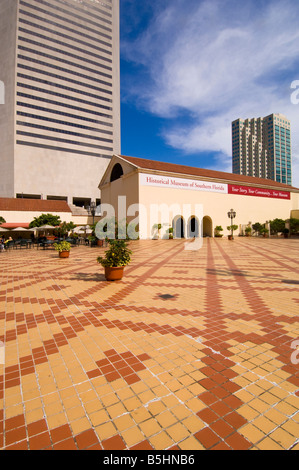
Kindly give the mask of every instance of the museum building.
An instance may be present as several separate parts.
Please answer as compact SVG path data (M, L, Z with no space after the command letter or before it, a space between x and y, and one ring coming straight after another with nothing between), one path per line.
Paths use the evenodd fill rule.
M167 238L171 228L175 238L214 237L216 226L222 226L224 236L229 234L227 227L232 224L239 226L234 235L243 235L246 226L256 223L267 224L271 220L278 218L285 220L292 217L299 218L299 189L294 187L271 180L157 161L114 154L99 184L102 196L102 215L107 218L114 214L119 221L125 218L128 223L135 227L140 239ZM227 217L232 208L235 215L233 220Z

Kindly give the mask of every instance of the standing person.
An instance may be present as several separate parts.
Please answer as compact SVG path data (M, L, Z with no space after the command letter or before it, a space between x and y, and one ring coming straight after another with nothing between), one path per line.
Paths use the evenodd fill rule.
M4 251L4 242L5 240L3 235L0 240L0 252Z

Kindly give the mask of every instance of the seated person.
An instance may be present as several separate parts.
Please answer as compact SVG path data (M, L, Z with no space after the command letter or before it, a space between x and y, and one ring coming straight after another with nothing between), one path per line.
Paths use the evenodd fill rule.
M13 240L11 236L6 240L5 239L4 246L7 246L11 243L9 242L13 242Z

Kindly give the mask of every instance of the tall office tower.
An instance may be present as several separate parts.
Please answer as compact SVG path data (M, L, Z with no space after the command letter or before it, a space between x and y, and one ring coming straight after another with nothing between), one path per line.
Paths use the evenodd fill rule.
M100 198L98 185L112 155L120 153L120 94L119 59L119 0L0 0L0 79L5 85L5 104L0 105L0 197L28 197L48 199L62 199L80 206Z
M244 119L238 119L232 122L232 135L233 173L246 175L275 180L275 181L292 185L291 156L291 141L290 122L286 117L281 114L272 114L263 118Z

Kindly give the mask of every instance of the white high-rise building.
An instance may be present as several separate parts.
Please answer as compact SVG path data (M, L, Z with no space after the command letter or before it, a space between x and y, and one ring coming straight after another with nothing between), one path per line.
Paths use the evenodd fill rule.
M233 173L264 178L291 185L292 184L291 153L291 135L290 122L283 114L272 114L262 118L244 119L236 119L232 124Z
M0 0L0 81L4 84L5 104L0 104L0 197L24 197L48 199L61 199L80 205L88 205L91 200L100 200L98 184L113 154L120 154L120 82L119 59L119 0Z

